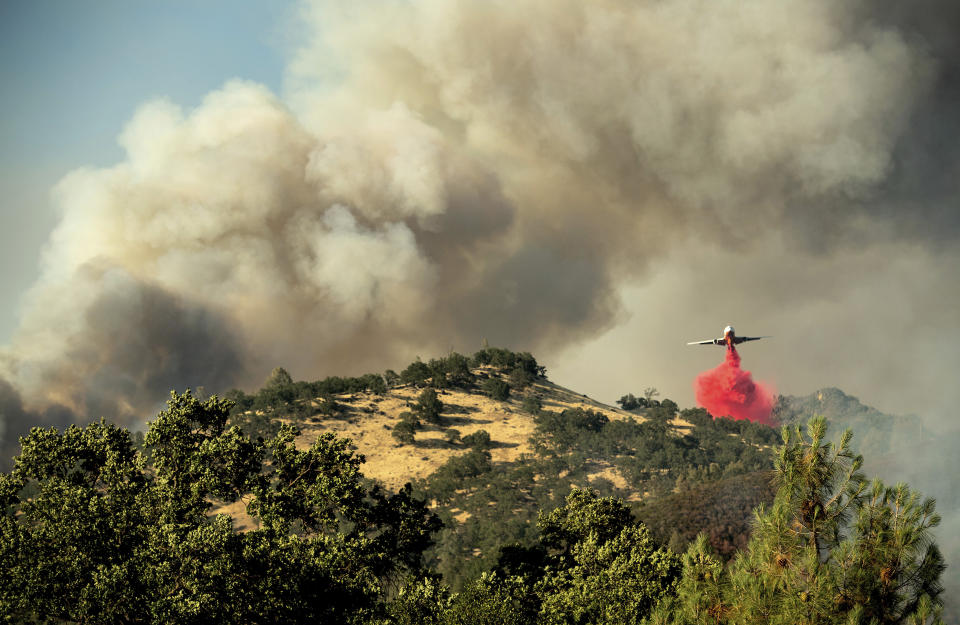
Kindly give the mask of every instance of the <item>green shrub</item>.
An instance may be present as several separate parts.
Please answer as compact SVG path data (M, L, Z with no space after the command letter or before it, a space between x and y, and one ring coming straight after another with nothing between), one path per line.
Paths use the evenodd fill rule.
M410 421L402 420L393 426L392 435L400 444L413 444L415 441L415 426Z
M469 447L475 450L483 450L488 449L491 445L491 435L486 431L481 429L469 435L461 437L462 442Z
M400 374L400 380L406 384L416 384L424 381L431 377L431 370L429 366L418 359L406 367Z
M386 386L391 388L395 386L400 383L401 379L400 375L395 371L391 369L387 369L383 374L383 378Z
M508 399L510 395L510 387L508 384L497 377L490 377L482 385L482 390L492 399L499 401L504 401Z
M413 409L416 415L420 418L429 423L436 424L440 424L442 420L439 413L443 410L443 405L434 389L428 388L421 392L416 403L414 404Z
M519 366L516 366L511 370L509 380L510 378L510 385L517 390L522 389L532 383L535 378L534 374Z
M523 399L521 406L524 411L533 415L537 415L541 412L543 404L541 399L535 395L526 395Z

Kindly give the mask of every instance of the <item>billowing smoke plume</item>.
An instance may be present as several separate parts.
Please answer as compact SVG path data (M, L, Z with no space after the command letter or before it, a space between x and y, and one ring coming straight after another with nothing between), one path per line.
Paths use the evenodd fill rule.
M60 405L84 416L143 417L172 387L254 385L279 363L301 377L370 370L455 348L468 351L483 340L544 353L594 335L622 318L616 290L624 280L639 278L680 242L703 240L748 251L751 239L780 231L790 247L829 254L842 244L861 246L934 232L949 243L956 235L955 212L917 200L916 186L945 199L958 176L921 177L922 164L937 153L952 159L954 148L924 144L932 134L926 113L941 113L952 88L952 50L925 36L926 22L866 3L798 0L745 2L520 0L508 3L473 0L377 0L363 3L306 4L303 17L315 32L294 54L284 100L253 83L231 81L188 112L164 100L144 104L119 136L127 158L112 168L74 170L55 190L62 218L44 253L42 276L23 302L21 327L0 357L0 372L31 410ZM900 210L899 198L912 198L909 211Z
M769 425L776 425L770 417L777 398L774 391L766 385L754 381L750 372L740 368L740 357L735 347L731 345L727 348L724 362L715 368L698 375L694 383L697 404L716 417L731 417L738 420L744 419Z

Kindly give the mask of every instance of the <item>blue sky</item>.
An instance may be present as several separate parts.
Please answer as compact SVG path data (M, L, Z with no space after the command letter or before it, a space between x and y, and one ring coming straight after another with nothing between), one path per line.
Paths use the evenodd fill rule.
M40 251L57 218L49 200L50 189L66 172L81 166L107 166L123 158L115 139L138 105L150 99L164 96L185 107L197 104L205 94L233 77L254 80L280 92L284 62L284 36L294 4L288 0L241 2L225 0L166 0L157 3L140 0L99 0L81 3L70 0L6 0L0 4L0 184L0 303L0 342L5 342L15 327L18 298L36 278Z

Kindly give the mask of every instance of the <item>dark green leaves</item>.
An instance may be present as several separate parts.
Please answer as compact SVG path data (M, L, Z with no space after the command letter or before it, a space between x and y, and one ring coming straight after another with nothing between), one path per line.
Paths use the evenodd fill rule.
M133 445L128 431L103 423L63 431L35 429L25 440L13 473L0 476L0 562L0 615L6 622L158 623L364 623L383 614L383 584L394 577L420 571L422 555L440 521L407 489L393 495L366 489L359 468L363 458L351 452L348 440L322 435L307 449L296 448L297 431L287 425L268 443L255 443L236 428L224 428L231 404L215 398L202 402L189 393L172 395L166 410L157 416L145 438L150 463ZM230 516L208 514L214 504L243 500L256 525L251 531L237 532Z

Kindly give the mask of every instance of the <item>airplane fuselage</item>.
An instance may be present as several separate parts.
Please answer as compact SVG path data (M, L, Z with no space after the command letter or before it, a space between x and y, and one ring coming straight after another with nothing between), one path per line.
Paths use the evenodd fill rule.
M724 342L728 348L733 348L737 342L735 332L732 326L727 326L724 331Z
M723 336L719 338L702 341L689 342L688 345L723 345L730 349L734 348L734 346L744 342L756 340L768 337L738 337L735 333L734 327L729 325L723 329Z

